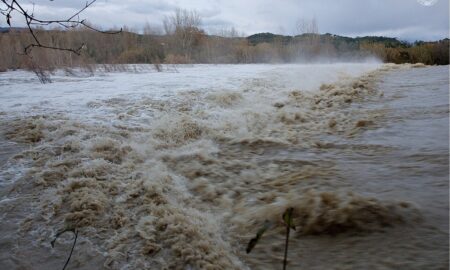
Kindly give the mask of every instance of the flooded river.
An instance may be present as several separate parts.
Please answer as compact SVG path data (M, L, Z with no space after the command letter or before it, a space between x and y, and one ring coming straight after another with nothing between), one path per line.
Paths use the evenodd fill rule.
M25 72L9 72L0 75L0 121L2 128L0 146L0 211L0 269L57 269L63 267L73 242L70 233L64 234L52 249L50 242L59 230L75 229L80 233L68 269L277 269L282 267L285 228L281 216L291 206L296 230L289 239L288 269L449 269L449 67L426 67L405 65L355 64L334 64L329 65L229 65L184 67L172 72L154 73L142 72L109 74L75 78L57 74L52 85L39 85ZM245 253L247 243L266 222L273 224L250 254Z

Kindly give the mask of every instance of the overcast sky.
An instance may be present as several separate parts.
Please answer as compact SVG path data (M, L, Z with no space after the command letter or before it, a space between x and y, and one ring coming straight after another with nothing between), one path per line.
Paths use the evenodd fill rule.
M284 34L295 34L296 22L301 19L310 20L315 18L318 24L320 33L329 33L348 36L382 35L410 41L419 40L435 40L444 38L449 36L449 0L439 0L432 5L426 6L415 0L164 0L97 0L97 2L83 13L81 17L104 28L119 27L126 25L138 31L142 29L145 23L160 26L164 16L172 14L176 8L195 10L202 16L202 27L212 34L219 30L234 27L239 31L248 35L260 32L270 32ZM74 12L85 4L86 0L37 0L33 1L25 0L26 6L32 10L31 2L35 3L35 15L48 19L63 18ZM0 26L6 26L5 22L1 22ZM423 1L437 1L435 0L419 0ZM20 23L16 20L16 27Z

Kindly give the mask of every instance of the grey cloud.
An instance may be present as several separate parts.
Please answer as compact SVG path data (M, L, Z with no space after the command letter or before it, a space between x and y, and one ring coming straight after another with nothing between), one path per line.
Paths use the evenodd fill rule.
M168 2L164 1L130 1L126 3L127 9L133 12L147 14L151 14L155 13L171 11L176 10L177 6Z
M105 28L116 26L128 25L138 29L148 22L155 24L160 24L163 17L169 14L178 7L197 10L203 18L203 27L209 29L234 26L237 30L252 34L258 32L283 32L283 34L294 34L296 21L301 18L306 19L316 18L320 32L354 36L375 35L382 35L396 37L409 40L422 39L428 40L449 37L449 0L439 0L434 6L428 7L422 6L415 0L282 0L211 0L126 0L98 0L95 4L83 13L81 17ZM85 5L85 1L41 0L34 0L36 14L52 19L67 16ZM28 9L33 7L27 3Z
M199 12L200 15L204 18L209 18L214 17L220 14L221 12L222 11L218 8L212 8L210 9L201 9Z
M213 18L215 19L203 19L203 24L207 26L224 26L228 27L229 26L233 26L233 23L227 20L223 19Z

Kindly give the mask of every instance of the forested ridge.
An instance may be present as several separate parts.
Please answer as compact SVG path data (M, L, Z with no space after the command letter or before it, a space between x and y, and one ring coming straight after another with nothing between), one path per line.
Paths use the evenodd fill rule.
M48 70L61 67L73 67L94 64L166 63L184 64L189 63L283 63L325 61L357 61L370 57L375 57L385 62L400 63L422 63L430 65L449 65L449 39L431 42L418 41L413 43L400 41L395 38L383 37L358 37L354 38L328 34L306 33L294 36L286 36L269 33L261 33L242 38L233 30L225 31L220 35L208 35L194 22L190 25L168 25L164 34L154 34L150 28L139 34L125 28L120 34L112 35L107 35L81 28L70 30L51 30L37 29L36 32L42 41L52 46L67 47L77 47L84 43L84 48L80 56L71 53L38 48L31 52L32 59L22 54L24 48L31 42L32 38L26 30L21 28L0 28L0 70L29 68L32 60Z

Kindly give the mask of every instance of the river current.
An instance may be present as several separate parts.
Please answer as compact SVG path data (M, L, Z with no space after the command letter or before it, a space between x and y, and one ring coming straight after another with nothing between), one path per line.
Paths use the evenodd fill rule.
M73 242L71 233L62 234L52 249L50 242L58 231L65 229L78 230L78 238L68 269L276 269L282 266L285 227L281 215L292 206L295 228L289 240L288 269L449 269L449 67L426 67L418 65L337 64L332 65L303 65L191 66L172 72L147 74L146 71L74 78L59 74L51 86L37 85L31 74L23 72L8 72L0 76L0 123L2 127L0 145L0 269L57 269L63 266ZM267 221L271 226L250 254L244 252L248 242Z

